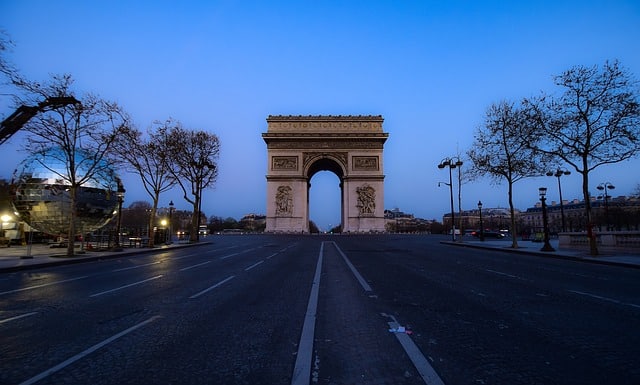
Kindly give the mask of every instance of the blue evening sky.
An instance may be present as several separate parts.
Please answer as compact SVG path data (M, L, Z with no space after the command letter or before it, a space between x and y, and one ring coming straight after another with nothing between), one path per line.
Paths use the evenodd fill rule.
M551 77L575 65L600 65L615 58L636 77L640 77L640 2L634 0L572 1L231 1L64 1L0 0L0 26L16 44L7 57L31 80L46 80L50 74L70 73L75 79L78 92L94 91L104 98L117 101L130 113L138 127L145 129L153 120L177 119L187 127L215 132L221 139L220 174L216 187L204 193L203 209L207 215L239 218L247 213L266 213L266 146L261 137L269 115L384 115L384 130L390 134L384 150L385 208L399 208L420 217L440 219L449 209L449 190L437 184L448 179L448 173L435 167L443 158L466 153L489 105L503 99L516 100L542 91L554 91ZM338 178L327 171L312 178L311 217L322 229L339 223L340 210ZM601 181L616 185L613 195L629 195L640 182L640 159L601 168L592 173L592 192ZM484 180L462 185L462 209L473 209L481 199L486 207L508 207L506 186L495 186ZM515 205L522 210L536 204L538 186L548 186L550 200L557 200L557 179L546 177L518 182L515 186ZM24 136L19 134L1 148L0 177L7 178L25 154L15 151ZM133 175L125 175L126 204L138 200L150 200ZM561 180L564 199L580 198L581 179L575 172ZM178 208L189 209L177 188L163 197L164 206L172 199ZM5 117L11 112L7 97L1 97L0 116Z

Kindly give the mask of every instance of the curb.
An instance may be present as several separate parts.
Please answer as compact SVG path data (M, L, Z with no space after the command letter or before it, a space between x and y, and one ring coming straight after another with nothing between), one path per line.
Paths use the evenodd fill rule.
M504 248L492 246L488 246L475 244L454 242L450 241L442 241L439 243L454 246L490 250L516 254L524 254L548 258L569 260L588 263L623 267L640 269L640 264L629 263L620 261L614 261L602 259L597 259L597 257L592 257L588 258L563 254L545 252L521 249Z
M202 242L200 243L191 243L168 247L151 248L147 249L142 248L135 251L124 251L120 252L116 251L110 252L105 252L106 254L91 256L81 256L67 257L63 254L48 255L47 258L59 258L60 260L29 264L6 267L0 267L0 273L18 272L19 271L35 269L46 267L51 267L103 260L113 259L157 252L163 252L169 250L206 245L213 242Z

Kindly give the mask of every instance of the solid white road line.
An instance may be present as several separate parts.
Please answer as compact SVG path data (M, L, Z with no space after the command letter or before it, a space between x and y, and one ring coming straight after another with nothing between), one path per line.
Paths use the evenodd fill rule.
M335 247L342 256L345 262L348 266L362 287L363 287L364 291L368 292L372 291L372 289L370 285L366 282L362 276L353 265L347 257L338 246L335 242L332 242Z
M316 316L319 292L321 274L323 257L323 247L324 243L321 243L320 251L312 286L300 340L298 347L297 356L291 383L293 385L308 385L310 380L312 361L313 346L315 329Z
M264 260L262 260L244 269L246 271L248 271L254 268L263 263L264 263Z
M53 285L61 283L69 282L84 279L90 277L88 276L82 276L80 277L58 281L43 284L32 286L26 287L19 289L12 290L3 292L0 292L0 295L9 294L23 291L35 289Z
M128 334L152 322L161 316L154 316L115 335L101 342L78 354L51 368L21 383L20 385L31 385L66 367L90 354L108 344L127 334Z
M518 276L502 272L489 269L485 269L485 271L493 273L499 275L505 276L511 278L522 280L526 280L527 279Z
M394 333L396 337L423 379L426 384L431 385L445 385L441 379L419 349L412 340L406 333ZM387 323L392 330L401 326L395 321Z
M631 303L626 303L618 300L605 297L589 293L573 290L568 290L568 291L573 293L590 297L622 305L638 308L640 308L640 305L635 304Z
M31 312L22 315L16 316L2 320L0 320L0 324L5 323L11 321L17 320L22 318L38 314L38 312Z
M233 275L232 275L208 288L200 292L189 297L190 299L194 299L218 287L236 277Z
M193 265L180 269L180 271L186 271L191 269L197 267L208 264L208 263L213 262L210 260L208 261Z
M157 261L153 262L135 266L123 268L112 270L112 272L118 272L130 270L139 268L152 265L159 264L163 262L164 261Z
M129 284L112 289L90 295L90 297L95 297L106 294L110 293L130 287L142 284L152 280L155 280L160 278L164 276L163 275L159 275L154 277L153 277L140 281Z

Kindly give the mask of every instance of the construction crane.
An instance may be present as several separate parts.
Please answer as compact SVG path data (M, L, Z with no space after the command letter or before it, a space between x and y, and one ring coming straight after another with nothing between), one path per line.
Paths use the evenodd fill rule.
M51 97L40 103L36 106L28 106L22 105L11 115L6 119L1 122L0 127L0 146L5 142L39 112L43 112L48 108L55 108L71 104L81 104L78 100L71 96L66 97Z

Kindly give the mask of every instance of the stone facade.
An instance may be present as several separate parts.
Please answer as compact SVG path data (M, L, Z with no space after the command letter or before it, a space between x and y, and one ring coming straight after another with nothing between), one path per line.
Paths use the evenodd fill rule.
M309 181L316 172L328 170L336 174L340 180L342 203L342 232L384 232L384 195L383 146L389 135L382 130L383 116L268 116L268 131L262 135L267 147L267 207L266 232L309 232Z

